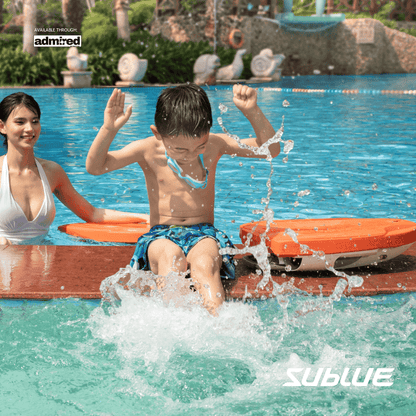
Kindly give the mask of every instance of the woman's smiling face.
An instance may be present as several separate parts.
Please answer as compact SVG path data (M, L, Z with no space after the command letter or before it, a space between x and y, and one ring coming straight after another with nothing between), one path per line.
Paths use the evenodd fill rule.
M38 115L23 105L18 105L11 113L5 122L0 121L0 131L7 136L7 140L9 144L15 147L33 147L37 141L39 137L41 129L40 121Z

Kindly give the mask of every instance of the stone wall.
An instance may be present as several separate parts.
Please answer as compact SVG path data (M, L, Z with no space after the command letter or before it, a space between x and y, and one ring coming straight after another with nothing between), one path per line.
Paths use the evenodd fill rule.
M286 58L282 65L282 75L310 75L317 69L323 74L354 75L392 73L416 73L416 37L388 28L378 21L371 19L348 19L333 28L318 33L304 33L287 30L274 23L247 16L238 18L231 16L223 16L218 19L217 28L217 45L229 47L228 36L232 29L237 28L244 33L244 42L242 47L254 56L265 48L271 48L275 54L284 54ZM152 34L160 33L166 38L179 42L209 40L213 45L214 35L213 21L206 16L201 15L197 18L184 16L172 16L164 19L160 18L155 19L152 25Z

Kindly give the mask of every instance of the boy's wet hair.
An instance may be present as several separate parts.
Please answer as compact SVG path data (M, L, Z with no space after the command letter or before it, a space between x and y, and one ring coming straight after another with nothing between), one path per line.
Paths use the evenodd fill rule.
M184 135L190 137L200 137L209 132L212 125L212 114L210 102L204 90L195 84L188 83L163 90L158 99L156 107L155 120L155 125L159 133L163 136L173 136Z
M35 99L31 96L22 92L18 92L10 95L4 98L0 103L0 119L5 123L12 112L16 108L21 105L27 108L31 111L36 114L39 119L41 115L41 111L39 106ZM7 150L7 137L4 133L0 133L5 139L3 143Z

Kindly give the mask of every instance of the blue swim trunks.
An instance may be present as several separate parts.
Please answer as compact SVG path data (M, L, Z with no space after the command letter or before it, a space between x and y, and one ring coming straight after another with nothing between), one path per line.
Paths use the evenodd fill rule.
M234 249L234 246L226 234L219 230L209 223L200 223L200 224L181 226L173 225L157 225L151 228L149 232L139 237L133 257L129 266L142 270L150 270L147 253L150 243L157 239L167 239L178 245L187 257L190 250L201 240L208 237L216 240L220 248L230 247ZM235 279L235 266L232 255L224 254L220 274L223 279Z

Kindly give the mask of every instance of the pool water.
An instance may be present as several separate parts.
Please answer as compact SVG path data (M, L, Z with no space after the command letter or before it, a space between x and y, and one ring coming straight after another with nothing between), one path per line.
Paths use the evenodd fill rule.
M159 296L138 297L132 292L120 291L121 301L115 307L88 300L56 300L44 302L0 300L0 414L87 415L366 415L405 415L414 413L416 406L415 350L416 346L416 297L413 293L365 298L322 298L301 293L254 303L226 302L216 319L195 304L199 296L193 293L179 307L167 306ZM278 92L259 88L259 103L277 130L284 118L284 140L294 140L294 150L273 160L272 199L270 205L278 219L337 217L395 217L415 221L416 173L415 164L416 101L414 96L400 95ZM139 168L133 166L99 177L85 174L85 158L90 145L102 123L102 113L111 89L66 90L62 89L27 89L42 105L42 134L37 151L38 156L57 161L63 166L77 190L96 206L136 212L148 212L144 178ZM216 226L225 230L238 243L239 224L260 218L251 211L262 207L261 200L266 196L270 165L265 161L223 157L218 165L216 183ZM387 77L303 77L286 79L270 86L290 88L360 88L395 89L391 85L403 85L399 89L415 89L416 76L391 76ZM359 383L370 368L392 369L390 386L361 385L309 386L284 386L291 381L287 372L294 368L311 369L306 382L311 382L323 367L340 376L347 367L352 372L361 368ZM114 141L113 149L150 134L156 100L161 88L127 89L127 101L134 105L132 118ZM253 130L233 106L231 87L207 88L216 120L220 115L229 132L246 138ZM57 231L57 225L80 221L58 202L56 219L48 238L51 244L98 244L73 238ZM221 132L220 126L215 122L213 132ZM220 104L229 109L221 115ZM5 96L14 90L2 90Z
M282 154L273 160L274 172L272 180L273 195L270 206L278 219L338 217L395 217L415 221L416 173L415 162L416 100L414 95L391 95L320 93L305 93L266 91L259 89L259 105L277 130L285 116L283 140L294 140L294 148L288 155ZM39 102L42 110L42 132L36 150L37 156L56 161L63 166L76 189L95 206L135 212L148 212L148 202L143 173L137 164L99 177L86 174L85 161L88 150L103 121L103 111L112 89L104 88L75 90L61 89L26 89ZM261 206L261 199L267 195L266 183L270 172L270 165L264 160L233 158L224 155L219 162L216 177L216 194L215 221L217 227L224 230L234 242L239 242L239 225L260 218L251 212ZM133 104L133 115L114 140L112 149L119 148L134 140L146 137L151 134L149 126L154 123L154 110L157 98L162 88L126 88L128 104ZM378 77L286 77L279 83L272 84L278 87L305 86L362 88L365 83L379 90L393 86L404 89L416 89L416 75L397 75ZM216 86L207 89L213 110L214 121L213 132L222 132L216 118L221 116L226 127L231 133L246 137L253 132L251 126L233 105L231 86ZM81 221L57 200L57 213L47 243L58 245L97 244L68 236L57 230L58 225ZM222 115L219 109L221 103L229 110ZM3 93L4 97L16 90L6 89ZM281 106L284 100L290 102L288 107Z
M165 307L155 298L136 298L126 292L117 312L111 314L97 302L81 300L25 301L0 301L0 324L1 334L0 413L7 415L35 414L50 415L335 415L413 415L416 403L416 374L414 370L416 349L416 300L414 294L365 298L343 299L332 304L318 297L296 296L289 297L288 318L284 318L283 310L275 300L252 303L231 302L226 304L218 318L212 318L203 308ZM370 382L363 386L284 386L291 381L287 373L290 368L311 368L307 382L312 382L320 368L331 368L331 373L341 375L348 367L352 373L361 367L360 383L370 368L391 368L391 386L377 387ZM352 374L345 379L351 383Z

